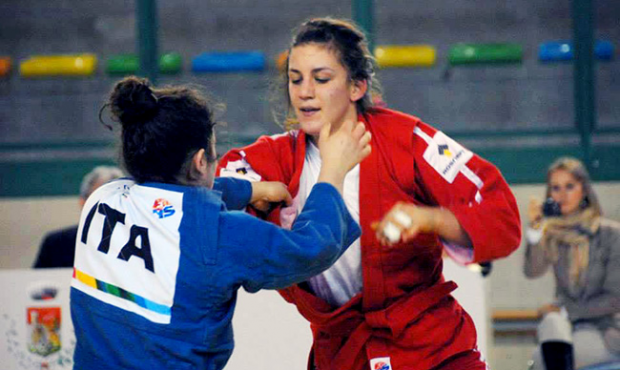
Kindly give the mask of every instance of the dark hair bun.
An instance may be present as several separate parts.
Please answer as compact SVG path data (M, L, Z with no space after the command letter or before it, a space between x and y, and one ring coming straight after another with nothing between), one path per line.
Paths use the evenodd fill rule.
M136 124L142 124L150 120L156 115L158 108L157 98L150 86L147 79L132 76L124 79L116 84L112 93L109 101L113 115L119 120L124 127Z

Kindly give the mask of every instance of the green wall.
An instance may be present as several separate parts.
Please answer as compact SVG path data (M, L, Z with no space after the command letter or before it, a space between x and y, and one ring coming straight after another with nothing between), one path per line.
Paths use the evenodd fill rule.
M110 142L99 142L97 143L52 143L32 145L8 145L0 146L0 151L7 159L0 161L0 197L66 196L77 195L82 177L95 166L103 164L115 164L115 153ZM547 166L560 156L569 155L581 158L582 149L577 145L572 146L563 146L507 148L498 146L479 148L473 148L475 152L499 167L507 181L511 184L538 183L544 182ZM593 145L592 155L595 160L591 169L592 178L596 181L620 181L620 167L617 154L620 150L620 144L610 144L606 145ZM90 158L84 155L86 149L108 151L109 155L102 158ZM35 159L25 158L10 160L10 156L25 151L40 153ZM252 141L244 138L238 141L225 143L227 148L245 145ZM59 151L71 159L59 159L53 154ZM476 135L453 135L458 140L474 137Z

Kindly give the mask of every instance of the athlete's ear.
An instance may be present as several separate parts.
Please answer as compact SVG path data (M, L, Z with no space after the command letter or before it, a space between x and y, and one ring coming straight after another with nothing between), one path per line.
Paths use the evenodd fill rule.
M366 80L355 80L351 83L350 94L350 99L352 102L356 102L361 99L363 98L367 91L368 87L368 81Z
M207 159L205 155L205 149L199 149L192 157L191 163L188 175L190 181L194 181L199 180L203 178L207 175L209 170L208 167L208 163Z

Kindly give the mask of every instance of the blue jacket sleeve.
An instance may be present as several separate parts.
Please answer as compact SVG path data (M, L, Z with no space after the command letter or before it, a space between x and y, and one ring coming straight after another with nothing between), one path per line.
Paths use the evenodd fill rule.
M225 212L220 218L220 230L219 245L222 261L229 261L226 271L230 272L235 271L241 285L250 293L263 289L280 289L306 280L329 268L361 234L361 229L348 212L341 196L333 186L325 183L318 183L314 187L302 211L289 231L240 212Z
M233 210L241 210L247 206L252 196L252 190L251 183L248 181L240 179L228 177L215 178L213 190L220 192L222 195L222 200L228 209Z

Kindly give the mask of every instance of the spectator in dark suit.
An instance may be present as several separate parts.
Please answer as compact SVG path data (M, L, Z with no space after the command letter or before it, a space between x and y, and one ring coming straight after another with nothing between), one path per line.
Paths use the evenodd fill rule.
M49 268L72 267L74 262L75 244L77 236L78 225L74 225L60 230L53 231L47 234L42 243L37 257L32 268ZM97 166L83 178L80 189L80 196L79 203L81 208L90 195L100 186L114 179L125 176L119 168L112 166Z

